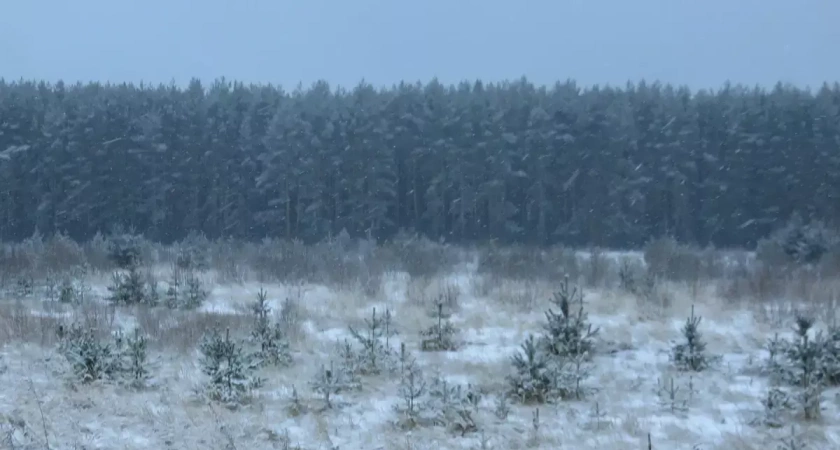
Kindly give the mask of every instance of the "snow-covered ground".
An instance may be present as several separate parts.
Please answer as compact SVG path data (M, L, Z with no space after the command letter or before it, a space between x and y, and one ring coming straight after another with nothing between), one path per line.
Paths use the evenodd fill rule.
M0 429L5 448L96 449L334 449L559 449L647 449L649 434L654 449L772 449L791 433L791 428L773 429L754 422L762 416L768 381L760 372L766 338L790 330L790 323L773 323L752 304L723 299L714 282L698 286L663 284L664 304L651 304L613 288L585 288L585 303L591 322L600 329L598 340L614 350L595 355L593 375L585 383L598 390L586 399L539 406L539 430L533 428L534 406L511 404L512 412L505 420L494 415L495 398L505 391L510 359L530 332L539 335L555 284L549 281L488 280L475 272L475 265L466 265L454 273L421 282L401 273L389 273L382 280L380 294L372 298L354 289L337 290L321 285L288 286L247 281L243 284L213 284L213 273L204 275L213 292L199 312L110 308L101 302L63 313L92 318L104 326L140 326L151 335L152 380L144 390L129 389L107 382L84 385L73 380L66 362L54 349L56 317L65 309L36 298L3 300L0 313ZM396 349L404 341L428 376L438 371L450 381L478 386L485 394L474 417L480 431L462 436L440 427L420 427L407 432L396 427L397 380L387 376L363 378L363 390L340 395L341 406L327 411L308 385L320 367L330 363L337 342L350 337L347 325L360 323L373 309L391 309L399 334L390 341ZM217 323L245 333L250 321L241 315L260 289L265 289L276 312L285 298L295 298L301 309L300 332L293 338L294 366L260 372L267 381L250 403L235 410L207 404L194 392L206 380L199 368L195 342L204 330ZM419 352L419 331L431 325L427 305L420 300L454 287L460 293L453 321L466 345L455 352ZM711 370L690 374L676 371L668 358L692 305L703 318L701 326L710 353L723 357ZM792 413L788 422L812 449L840 448L840 403L836 389L823 394L823 419L808 423ZM657 386L673 381L688 409L673 412ZM306 409L300 414L289 413L293 386ZM91 280L94 295L105 294L106 275Z

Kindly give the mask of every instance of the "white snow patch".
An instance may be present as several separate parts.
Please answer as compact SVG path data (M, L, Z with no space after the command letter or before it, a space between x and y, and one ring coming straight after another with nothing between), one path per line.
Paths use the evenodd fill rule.
M440 427L415 429L408 433L395 427L395 406L401 402L396 377L385 375L365 379L361 392L342 392L335 397L339 406L329 411L308 384L320 366L336 360L332 344L351 338L347 325L368 318L372 308L391 308L399 334L390 341L395 349L404 341L428 376L440 372L448 382L480 386L489 390L474 416L494 448L566 448L606 450L645 447L649 432L656 448L751 449L772 448L790 429L774 430L749 424L762 413L761 401L767 391L767 380L755 371L766 353L761 347L774 331L787 333L786 327L773 327L761 321L753 310L729 305L713 295L691 299L676 286L674 308L653 319L641 312L636 300L615 292L586 291L586 305L592 325L599 327L601 342L621 344L613 353L597 354L591 363L593 375L584 382L598 391L584 400L540 407L541 429L535 438L530 424L535 407L512 404L512 415L502 422L493 415L494 401L503 391L512 356L529 333L540 334L546 300L539 298L533 311L521 313L470 293L475 264L470 262L460 271L438 277L439 284L457 286L461 292L460 306L452 320L460 330L461 348L453 352L420 353L416 331L432 324L426 312L407 302L406 289L410 279L405 273L387 273L382 279L382 296L369 300L360 292L338 291L322 285L288 286L274 283L214 286L202 311L239 315L263 288L276 312L288 296L300 301L304 316L301 327L305 336L294 349L296 365L285 369L265 369L266 383L253 403L234 411L210 407L195 398L192 389L206 379L197 366L197 353L151 352L156 376L148 389L134 390L108 384L83 385L73 381L65 360L52 349L10 341L0 351L0 423L24 423L22 430L8 424L1 431L16 439L17 448L44 448L40 409L43 411L51 448L224 448L230 438L238 448L258 449L281 448L282 435L304 448L417 448L464 449L480 447L479 435L458 436ZM692 302L703 319L701 328L710 352L723 356L719 365L701 374L675 372L669 360L671 347L681 339L680 332ZM840 393L835 389L825 392L823 420L818 424L797 423L813 440L815 448L840 448ZM686 413L672 413L658 393L660 385L671 380L684 392L693 389ZM128 329L139 324L131 309L117 309L115 323ZM293 385L307 409L301 416L290 416L288 407ZM71 317L70 311L48 311L38 303L26 306L33 316ZM641 252L603 252L609 259L634 258L643 261ZM95 295L108 295L103 285L93 283ZM597 425L591 415L596 405L603 415ZM590 258L592 253L578 252L580 258Z

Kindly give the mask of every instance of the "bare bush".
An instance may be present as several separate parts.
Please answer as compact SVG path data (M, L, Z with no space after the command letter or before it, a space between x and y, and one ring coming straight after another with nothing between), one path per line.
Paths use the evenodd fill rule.
M209 253L210 264L216 272L217 278L217 282L224 284L243 284L247 277L247 262L248 252L251 246L243 242L237 242L231 239L228 239L212 244Z
M108 255L108 241L106 237L100 233L97 233L92 239L84 244L83 248L87 262L94 271L112 271L115 267Z
M539 300L541 290L536 280L505 280L501 281L495 296L497 300L506 305L509 305L525 311L531 311L536 305Z
M56 234L49 238L44 245L44 252L42 258L41 270L50 270L58 272L62 272L72 268L85 265L87 262L84 251L80 245L63 234Z
M613 262L604 253L602 249L596 248L591 251L585 267L585 279L588 285L592 287L600 287L605 285L611 276Z
M141 305L135 309L135 316L138 326L150 335L149 346L158 349L165 348L188 354L194 351L203 334L208 330L215 328L220 329L229 329L233 335L245 337L250 332L253 320L246 315L214 312L170 310L162 308L149 308Z
M458 250L451 246L434 242L422 237L413 236L409 237L403 236L395 239L384 247L392 249L397 261L397 267L412 277L429 277L450 271L463 260Z
M37 268L37 256L35 252L19 244L5 244L0 247L0 288L9 288L18 277L23 276L30 276L36 272Z
M205 235L200 233L191 232L183 241L179 243L175 257L175 265L183 270L188 272L197 271L204 271L209 269L210 262L209 251L212 245Z
M8 343L17 342L31 343L47 347L53 346L57 341L56 332L63 321L61 317L43 314L33 314L30 307L19 301L12 303L0 302L0 344L4 345Z
M357 251L348 251L343 246L330 242L324 242L312 245L305 245L299 241L284 241L267 239L259 246L253 262L253 266L260 280L272 280L286 284L304 282L321 283L343 289L351 289L357 285L360 279L374 280L381 275L381 269L369 263L364 254ZM376 282L366 283L366 286L376 286Z
M475 274L469 278L469 282L472 294L477 297L488 297L494 290L498 289L502 282L501 278L494 277L487 275Z
M540 248L516 245L503 249L493 246L479 252L477 273L497 277L517 279L557 279L568 274L576 279L580 274L580 265L575 251L558 246L547 248Z
M768 237L759 241L756 251L757 260L772 266L792 264L796 265L807 264L816 264L827 254L840 245L840 235L835 231L830 229L818 221L807 223L798 215L794 215L783 228L776 230Z
M492 246L479 253L477 273L485 275L517 279L525 279L537 277L550 277L554 271L547 265L548 257L544 250L522 246L516 246L505 249Z

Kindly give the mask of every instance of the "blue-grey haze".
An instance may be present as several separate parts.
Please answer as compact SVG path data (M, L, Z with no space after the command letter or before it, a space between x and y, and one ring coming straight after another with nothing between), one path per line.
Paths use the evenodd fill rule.
M192 76L207 80L222 76L247 82L278 83L287 87L320 79L350 87L363 79L375 85L389 85L400 80L425 81L435 77L446 83L479 78L489 81L526 77L539 84L572 78L583 84L620 84L641 78L697 87L718 87L725 81L770 86L778 81L812 87L840 78L840 1L832 0L267 0L4 0L0 9L0 76L11 79L124 81L185 84Z

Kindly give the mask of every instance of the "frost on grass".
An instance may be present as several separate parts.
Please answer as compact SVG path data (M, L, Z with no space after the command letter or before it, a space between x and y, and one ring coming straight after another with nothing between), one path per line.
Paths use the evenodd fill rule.
M806 320L807 331L773 341L770 360L759 377L744 376L743 356L737 352L752 352L754 329L738 329L727 318L707 314L702 320L691 312L679 336L674 336L670 320L637 320L640 311L624 290L588 289L585 303L582 292L564 279L544 312L517 312L512 316L467 293L458 297L458 316L450 316L446 305L431 319L426 316L425 303L387 302L394 309L368 309L363 323L346 332L348 312L320 308L335 293L325 286L297 297L293 307L269 308L271 296L294 297L292 285L266 285L260 293L254 284L237 285L228 290L233 311L249 303L249 316L209 330L201 340L209 322L163 320L133 317L134 308L110 308L116 310L115 323L126 328L125 334L67 325L59 342L62 358L49 363L66 367L79 382L69 388L54 378L61 370L37 372L35 381L45 403L62 414L46 412L51 448L72 448L75 444L57 436L97 436L75 448L116 448L133 432L132 448L647 448L647 436L651 434L652 448L832 448L835 443L838 336L836 328L818 332L820 327ZM0 373L8 387L3 398L3 424L24 410L25 427L3 427L14 435L18 449L31 443L21 438L40 435L39 415L26 387L18 383L20 354L1 359L15 375ZM53 318L28 312L38 308L33 294L25 305L2 311L0 332L8 339L4 352L14 351L9 330L31 330L41 326L54 333ZM192 361L177 362L169 343L154 332L147 340L143 333L136 334L135 323L156 328L200 351L200 367L193 367ZM95 286L84 313L77 302L49 302L49 308L73 312L74 320L85 319L77 314L97 314L90 305L109 297L103 286ZM216 402L240 408L220 408L210 416L207 403L190 401L189 388L197 376L207 385L203 392ZM431 281L445 286L466 286L475 267ZM392 279L384 283L382 295L402 297L408 277ZM177 268L177 298L186 292L191 263ZM395 315L403 326L416 320L425 333L401 333L397 339ZM633 344L613 353L601 351L603 342L614 339ZM292 322L300 332L293 342L304 344L293 354L286 331ZM424 352L423 340L454 342ZM150 267L138 272L150 296ZM65 273L56 271L54 301ZM167 283L161 283L161 306L166 306ZM765 415L752 424L761 426L743 427L744 419ZM170 316L190 318L199 312L179 312ZM42 281L36 277L31 291L39 293ZM329 330L319 328L322 323L340 323ZM727 364L711 364L721 354ZM136 310L166 312L162 307ZM78 417L79 427L64 417ZM123 386L145 386L143 389L124 389ZM604 272L618 276L621 269ZM33 353L33 362L45 359ZM259 386L259 396L250 395Z

